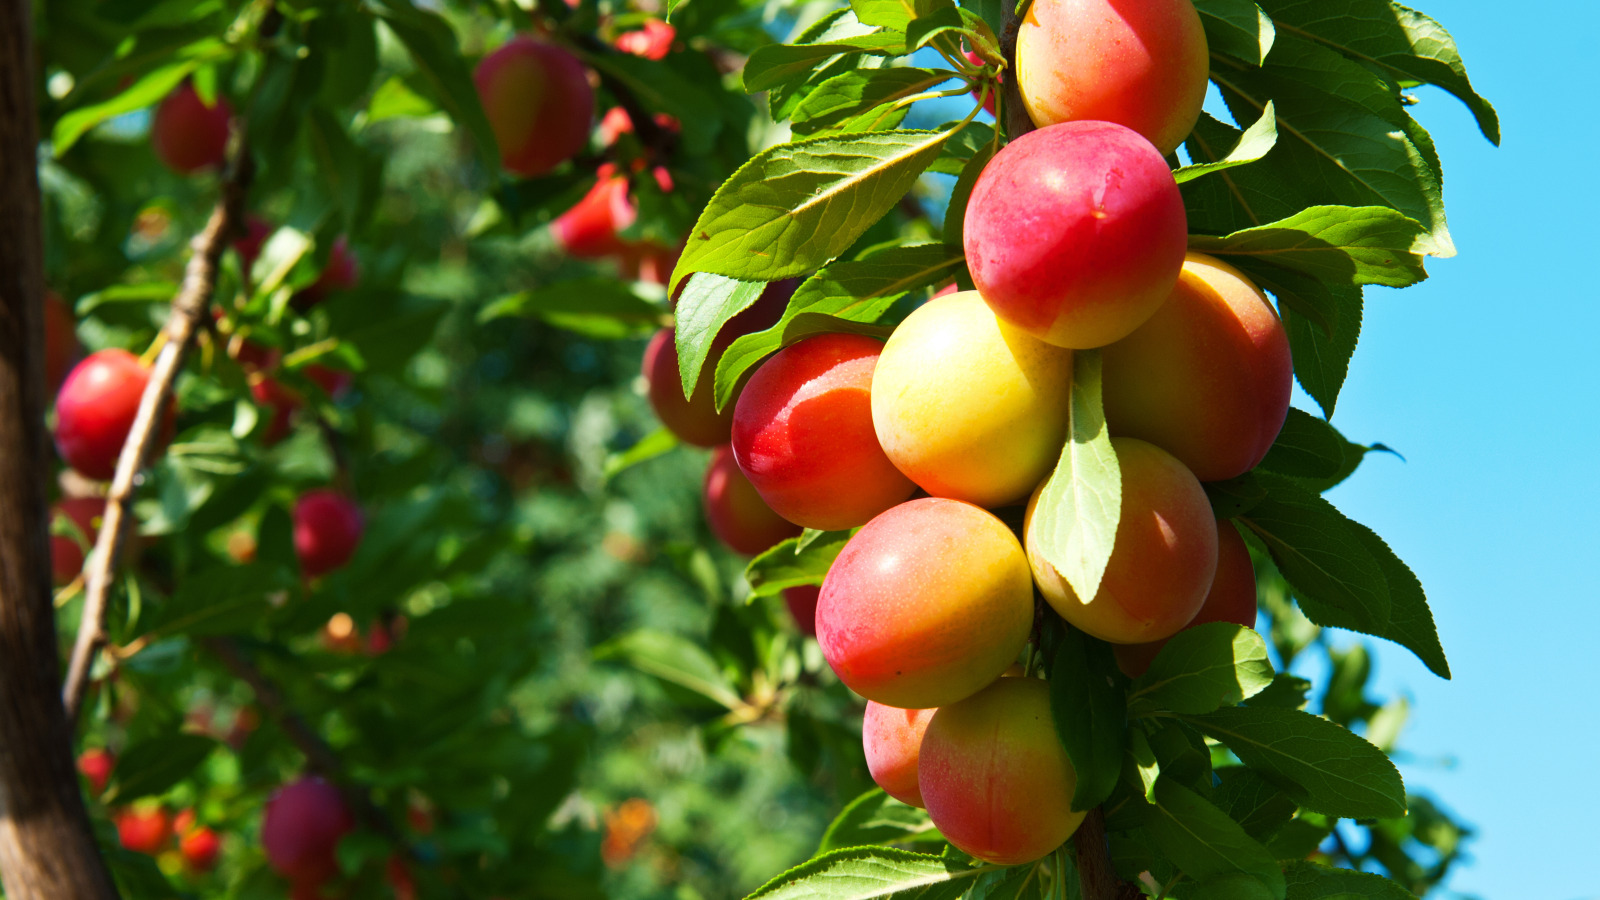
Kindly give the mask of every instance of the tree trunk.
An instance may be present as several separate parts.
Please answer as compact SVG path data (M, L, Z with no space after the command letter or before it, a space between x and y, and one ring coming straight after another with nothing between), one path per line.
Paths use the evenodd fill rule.
M61 706L60 661L51 592L47 514L48 457L46 443L42 300L42 250L30 0L0 0L0 878L8 900L71 900L118 896L98 851L83 802L73 760L71 734Z

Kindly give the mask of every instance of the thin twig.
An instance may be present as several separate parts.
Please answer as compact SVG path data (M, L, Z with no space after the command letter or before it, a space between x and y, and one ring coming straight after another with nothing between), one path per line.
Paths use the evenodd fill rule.
M1075 833L1073 838L1082 900L1122 900L1127 897L1138 897L1141 893L1137 886L1118 877L1110 858L1102 809L1097 807L1090 811Z
M202 645L222 662L225 667L253 690L256 702L275 722L306 759L309 770L340 785L342 793L368 827L390 838L409 852L409 847L386 813L373 802L365 790L350 787L342 777L342 766L335 752L286 701L276 685L249 660L234 641L226 638L211 637L201 639Z
M62 695L68 721L75 722L89 686L89 673L96 656L107 640L108 597L130 524L127 513L142 471L157 439L181 365L215 293L219 259L242 221L247 192L254 172L241 128L234 141L228 169L221 186L221 194L204 229L192 240L192 254L160 339L161 343L130 432L119 457L85 579L86 597Z

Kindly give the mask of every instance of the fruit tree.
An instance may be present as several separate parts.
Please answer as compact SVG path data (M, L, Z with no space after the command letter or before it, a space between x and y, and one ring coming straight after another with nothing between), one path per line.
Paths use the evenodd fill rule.
M1392 0L526 0L485 4L445 0L0 0L0 877L6 898L913 898L1407 898L1442 885L1471 830L1404 782L1391 759L1408 706L1370 688L1368 649L1333 630L1395 643L1450 677L1423 587L1394 548L1321 497L1386 446L1349 439L1332 423L1371 285L1406 288L1455 250L1444 215L1441 152L1413 114L1420 84L1454 94L1493 143L1500 129L1443 25Z

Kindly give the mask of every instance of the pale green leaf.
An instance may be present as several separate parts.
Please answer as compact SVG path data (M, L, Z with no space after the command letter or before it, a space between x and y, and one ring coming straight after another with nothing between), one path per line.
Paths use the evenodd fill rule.
M1134 681L1128 699L1130 715L1166 710L1183 713L1201 713L1237 703L1257 693L1272 682L1274 673L1265 642L1256 631L1228 622L1212 622L1186 629L1173 636L1161 650L1144 674Z
M1173 171L1174 179L1180 184L1209 173L1235 167L1260 160L1275 146L1278 137L1273 103L1269 101L1258 120L1242 133L1236 145L1222 159L1192 164Z
M1097 592L1113 549L1121 511L1120 467L1106 427L1101 399L1102 373L1101 357L1098 349L1074 352L1069 433L1060 460L1046 483L1028 526L1027 545L1066 580L1083 603L1091 601Z

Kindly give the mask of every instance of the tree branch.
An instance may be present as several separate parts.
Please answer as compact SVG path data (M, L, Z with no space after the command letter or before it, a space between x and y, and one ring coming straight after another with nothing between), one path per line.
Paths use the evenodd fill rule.
M89 673L96 656L108 639L106 628L109 592L129 527L127 512L171 397L178 373L214 296L220 257L242 222L248 188L254 173L242 127L236 129L228 172L221 185L221 194L204 229L190 243L193 251L164 329L164 342L155 361L135 419L118 460L86 578L85 602L68 669L63 699L68 721L75 721L88 689Z
M369 828L385 835L402 847L407 847L403 837L384 811L377 806L366 791L350 787L341 777L342 767L336 754L286 701L276 685L249 660L234 641L224 638L212 637L202 639L203 646L221 661L228 670L251 687L257 702L285 733L306 758L310 770L327 778L340 786L341 792Z
M1118 878L1110 859L1104 823L1104 814L1099 806L1090 811L1075 833L1073 838L1082 900L1126 900L1140 897L1141 893L1137 885Z
M1011 0L1002 0L1004 11L1001 50L1008 67L1001 83L1001 112L1004 117L1003 125L1007 140L1013 140L1036 129L1023 103L1020 92L1020 80L1017 76L1016 55L1017 38L1021 20L1016 11L1016 4Z
M0 0L0 881L9 900L115 900L118 894L99 854L73 763L71 729L61 707L59 643L50 587L51 573L47 513L50 458L45 422L43 225L38 177L38 136L32 3L27 0Z

